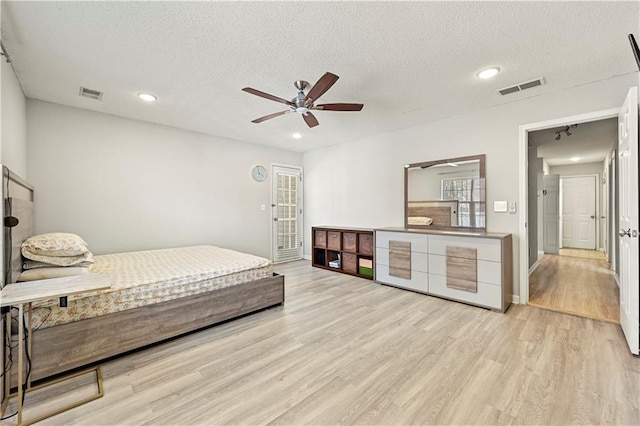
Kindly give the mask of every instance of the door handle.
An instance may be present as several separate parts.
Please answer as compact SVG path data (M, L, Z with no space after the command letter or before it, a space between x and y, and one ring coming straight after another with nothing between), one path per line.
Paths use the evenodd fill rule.
M622 237L626 236L631 237L631 229L626 230L622 229L619 232L619 236Z
M595 215L591 215L590 218L594 219L595 217Z
M274 219L272 220L277 222L278 220L278 218L272 218Z

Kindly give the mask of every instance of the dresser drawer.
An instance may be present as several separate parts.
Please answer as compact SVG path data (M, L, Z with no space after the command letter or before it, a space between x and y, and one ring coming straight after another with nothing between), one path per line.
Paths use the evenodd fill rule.
M430 273L428 277L429 283L428 289L430 294L445 297L451 299L478 305L494 309L498 309L502 310L502 286L479 282L477 284L477 292L475 293L448 287L446 283L446 277L441 275Z
M477 281L497 285L502 285L502 273L501 269L502 267L501 263L497 262L478 260L477 263ZM443 276L447 276L446 261L446 256L432 254L428 254L428 272Z
M497 239L466 237L459 237L436 235L429 235L429 253L446 256L447 252L446 246L469 248L475 248L477 251L477 259L497 262L501 262L501 241Z
M376 247L389 249L389 241L398 241L411 243L411 252L418 252L427 253L428 243L428 235L397 232L376 231Z
M429 272L428 265L428 259L426 253L416 252L411 251L411 269L416 271L423 272ZM376 248L376 262L377 262L388 267L389 265L389 250L382 248Z
M378 263L376 263L376 280L382 283L423 292L427 292L428 286L428 276L426 272L411 270L411 279L406 279L395 276L389 275L389 266Z

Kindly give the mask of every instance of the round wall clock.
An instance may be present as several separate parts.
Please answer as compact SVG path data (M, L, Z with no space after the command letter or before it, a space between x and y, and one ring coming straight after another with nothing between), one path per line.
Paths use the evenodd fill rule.
M259 165L257 165L252 169L251 174L252 178L257 182L261 182L265 180L267 176L267 171L264 166Z

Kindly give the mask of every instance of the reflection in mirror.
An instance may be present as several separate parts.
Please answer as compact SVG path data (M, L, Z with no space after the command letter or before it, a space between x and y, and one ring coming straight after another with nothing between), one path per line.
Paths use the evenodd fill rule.
M459 227L481 229L486 229L485 176L485 155L474 156L405 165L405 227L417 228L438 227L436 228Z

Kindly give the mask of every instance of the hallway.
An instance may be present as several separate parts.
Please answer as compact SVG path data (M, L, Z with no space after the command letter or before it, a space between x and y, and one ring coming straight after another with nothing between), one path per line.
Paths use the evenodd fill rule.
M613 274L607 261L590 258L589 253L570 253L581 257L561 255L544 255L540 258L539 265L529 277L530 298L529 305L551 310L614 323L619 323L619 291ZM594 251L593 258L599 252ZM586 249L578 252L588 252Z

